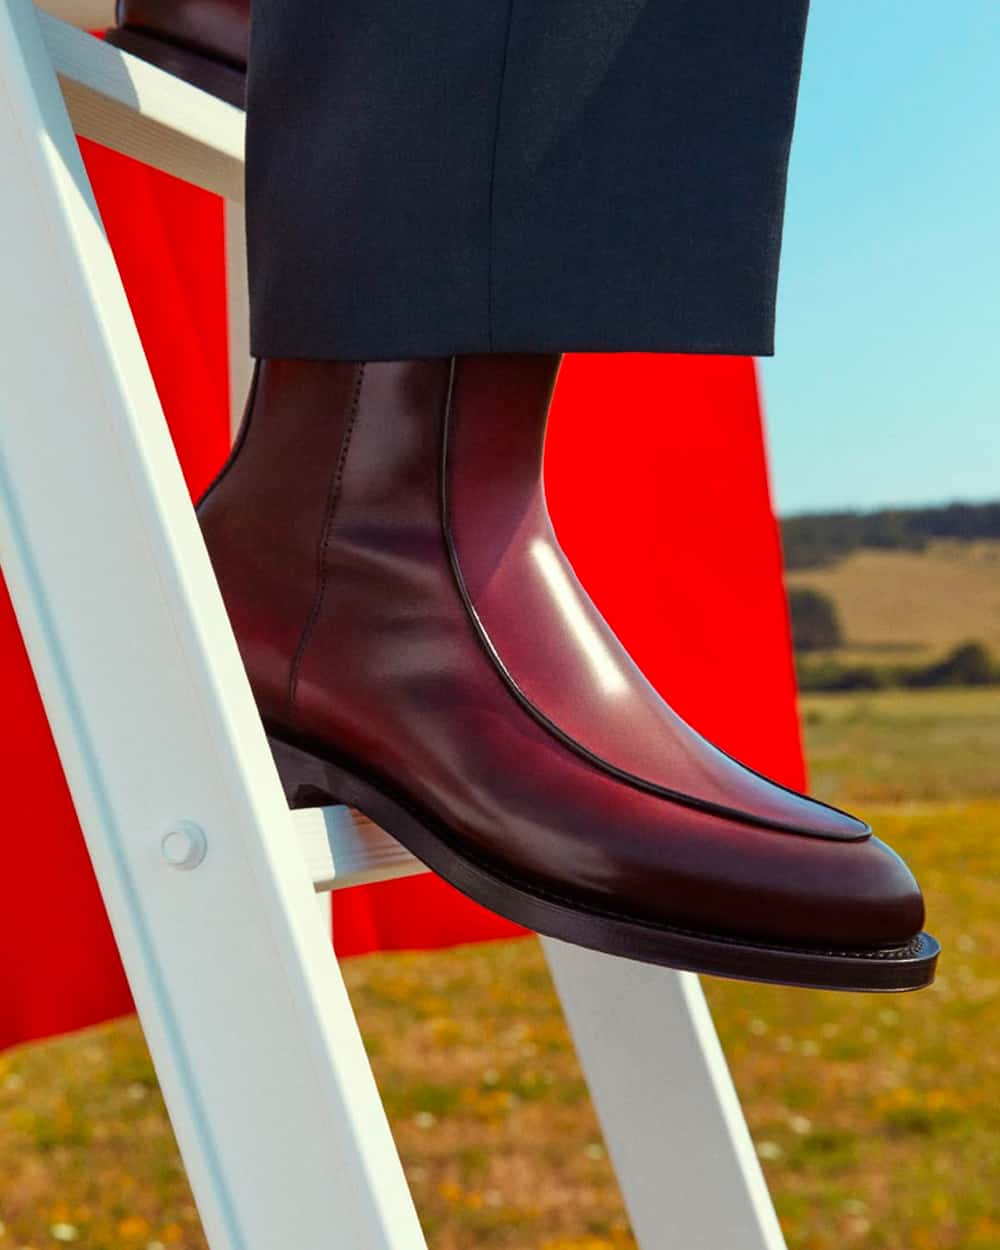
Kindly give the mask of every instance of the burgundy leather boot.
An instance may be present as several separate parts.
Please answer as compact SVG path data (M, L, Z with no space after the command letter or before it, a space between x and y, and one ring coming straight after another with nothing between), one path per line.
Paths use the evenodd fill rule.
M143 59L240 108L244 107L246 70L249 38L250 0L116 0L116 25L105 33L107 42Z
M496 912L542 933L619 955L706 973L827 988L889 990L915 988L931 981L939 946L922 930L922 894L904 862L856 818L784 788L735 762L684 724L644 678L577 581L552 532L542 484L542 442L559 356L489 356L401 362L357 363L269 360L260 362L240 434L229 460L198 506L199 519L291 805L346 803L362 811L458 888Z

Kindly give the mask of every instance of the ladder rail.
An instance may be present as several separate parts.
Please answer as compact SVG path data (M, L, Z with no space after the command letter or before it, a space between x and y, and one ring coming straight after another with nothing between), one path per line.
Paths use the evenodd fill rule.
M0 0L0 374L0 559L212 1250L317 1250L338 1245L367 1250L421 1250L423 1239L330 941L310 898L310 881L246 678L44 43L37 14L29 0ZM180 870L164 857L163 835L193 826L203 831L208 851L193 871Z

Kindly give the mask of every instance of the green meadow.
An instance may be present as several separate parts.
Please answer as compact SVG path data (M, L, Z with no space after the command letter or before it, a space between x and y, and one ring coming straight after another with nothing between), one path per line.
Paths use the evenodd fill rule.
M705 981L719 1029L792 1250L1000 1250L1000 786L1000 693L987 689L809 696L802 708L816 793L860 810L912 863L926 889L930 926L945 944L940 978L932 990L904 996L839 995ZM432 1250L623 1250L634 1245L601 1138L538 944L527 939L434 954L383 955L348 961L344 969ZM0 1250L44 1250L73 1243L90 1250L198 1250L205 1245L140 1030L132 1020L0 1055Z

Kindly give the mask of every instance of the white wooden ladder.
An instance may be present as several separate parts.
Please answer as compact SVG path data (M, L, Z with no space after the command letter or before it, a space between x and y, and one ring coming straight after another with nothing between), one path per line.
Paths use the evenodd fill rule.
M77 26L107 24L103 0L51 0L43 14L28 0L0 0L0 558L212 1250L418 1250L424 1242L323 918L311 900L313 892L423 870L394 840L343 808L289 813L74 137L75 131L239 202L242 198L242 113L84 34ZM545 948L600 1118L642 1250L775 1250L784 1244L697 979L545 941Z

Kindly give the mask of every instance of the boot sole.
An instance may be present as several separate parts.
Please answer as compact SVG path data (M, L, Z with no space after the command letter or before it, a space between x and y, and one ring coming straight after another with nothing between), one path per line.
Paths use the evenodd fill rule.
M921 932L904 947L893 949L826 950L772 945L686 930L617 914L565 898L522 879L459 848L457 837L438 827L353 764L305 741L293 741L284 729L280 737L269 731L268 740L291 808L345 804L362 812L453 887L500 916L543 935L613 955L692 972L781 985L849 991L898 992L922 988L932 983L940 946L931 935Z
M242 110L245 106L246 73L226 63L135 30L117 27L105 31L105 42L135 56Z

